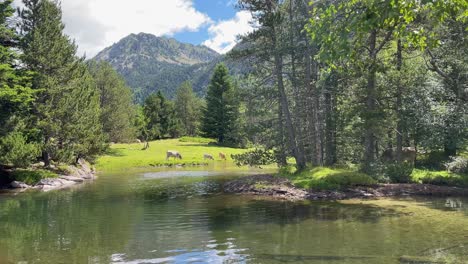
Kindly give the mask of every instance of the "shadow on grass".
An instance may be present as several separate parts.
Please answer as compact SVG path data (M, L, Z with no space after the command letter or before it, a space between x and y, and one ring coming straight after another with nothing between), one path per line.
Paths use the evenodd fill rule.
M105 154L109 156L116 157L121 157L125 156L122 151L122 150L126 148L111 148L107 150Z

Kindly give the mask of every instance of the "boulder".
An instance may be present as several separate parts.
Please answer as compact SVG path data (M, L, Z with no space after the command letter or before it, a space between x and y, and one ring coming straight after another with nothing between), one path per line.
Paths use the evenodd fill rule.
M59 178L67 181L71 181L76 183L80 183L84 182L84 179L80 177L68 176L60 176Z
M26 189L31 187L27 184L23 182L16 181L12 181L14 182L10 183L11 188L20 189Z

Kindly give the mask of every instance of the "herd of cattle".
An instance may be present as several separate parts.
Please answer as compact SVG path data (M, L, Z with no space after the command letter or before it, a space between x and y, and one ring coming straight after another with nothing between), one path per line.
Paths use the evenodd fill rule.
M169 150L166 155L166 160L167 160L172 157L172 158L177 159L182 159L182 155L177 151ZM213 155L209 154L204 154L203 157L203 159L207 160L207 159L211 160L215 160L214 159ZM222 160L226 160L226 154L221 152L219 154L219 158Z

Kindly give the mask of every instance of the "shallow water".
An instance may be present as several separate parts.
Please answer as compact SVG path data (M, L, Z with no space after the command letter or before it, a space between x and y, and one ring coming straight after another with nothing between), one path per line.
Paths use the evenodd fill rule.
M71 190L46 193L27 193L14 196L7 194L0 195L0 263L354 263L468 263L468 200L455 198L445 199L390 199L367 201L356 200L341 202L289 202L250 197L223 194L220 185L239 173L176 170L172 172L132 172L101 175L96 182Z

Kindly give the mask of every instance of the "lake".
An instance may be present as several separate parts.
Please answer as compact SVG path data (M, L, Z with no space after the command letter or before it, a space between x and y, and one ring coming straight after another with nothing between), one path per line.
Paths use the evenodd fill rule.
M340 202L295 202L279 201L258 197L224 194L221 187L224 182L238 176L239 172L220 171L214 172L198 169L194 171L125 172L102 175L94 182L73 189L46 193L0 194L0 263L223 263L423 263L468 263L468 199L457 198L441 199L416 198L369 200L355 200Z

